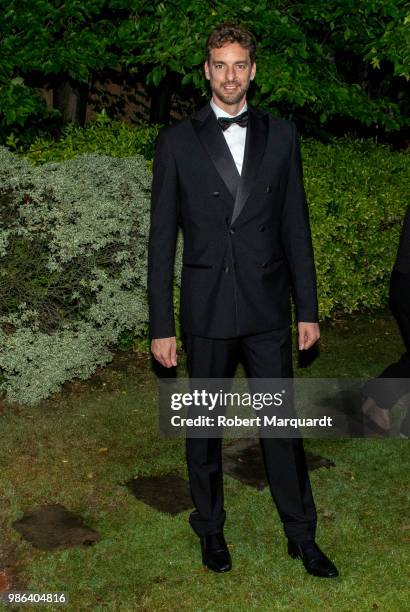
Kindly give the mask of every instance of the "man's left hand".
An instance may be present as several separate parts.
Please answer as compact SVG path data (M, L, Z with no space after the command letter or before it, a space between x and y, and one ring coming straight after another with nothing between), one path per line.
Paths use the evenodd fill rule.
M298 322L298 337L299 350L306 350L310 348L319 340L320 336L320 329L318 323L306 322Z

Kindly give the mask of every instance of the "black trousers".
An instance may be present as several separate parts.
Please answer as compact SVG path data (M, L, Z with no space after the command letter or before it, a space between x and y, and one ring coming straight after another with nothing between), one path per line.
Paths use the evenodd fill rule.
M390 365L379 375L378 379L374 379L366 384L364 388L365 394L373 398L380 407L387 409L391 409L400 398L405 394L410 392L410 274L400 272L394 269L391 275L390 284L390 308L397 321L406 349L404 353L397 362ZM410 410L408 410L405 418L401 426L401 430L408 435L410 435ZM397 381L392 381L391 386L385 379L403 379L399 385Z
M214 339L185 334L184 343L187 354L187 367L190 378L233 378L238 361L242 357L247 378L289 378L293 376L292 365L291 334L289 327L244 337L225 339ZM259 438L271 495L276 505L287 537L297 543L315 537L317 516L308 474L302 438ZM225 520L222 461L222 438L186 438L186 453L191 493L195 509L190 516L190 524L199 537L222 531Z

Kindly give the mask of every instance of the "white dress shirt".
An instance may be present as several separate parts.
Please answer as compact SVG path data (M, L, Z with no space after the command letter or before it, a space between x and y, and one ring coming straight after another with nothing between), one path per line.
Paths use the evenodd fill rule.
M247 128L239 126L240 125L234 123L222 132L224 136L232 155L239 173L241 175L243 162ZM246 102L240 111L236 115L231 115L221 108L211 99L210 104L217 118L220 117L232 117L237 116L244 112L247 108Z

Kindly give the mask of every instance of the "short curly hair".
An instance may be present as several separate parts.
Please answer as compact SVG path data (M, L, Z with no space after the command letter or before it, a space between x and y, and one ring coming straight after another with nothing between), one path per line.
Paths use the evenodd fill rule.
M209 63L211 50L215 48L221 48L227 43L232 43L237 42L242 47L249 50L250 60L252 64L255 62L256 52L256 43L255 38L251 32L243 27L231 22L225 22L221 24L211 32L207 39L205 49L206 59Z

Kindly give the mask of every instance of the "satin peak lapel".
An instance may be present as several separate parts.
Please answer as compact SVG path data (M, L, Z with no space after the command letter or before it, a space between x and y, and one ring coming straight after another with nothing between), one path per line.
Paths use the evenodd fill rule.
M201 143L211 159L216 169L234 200L237 195L238 187L240 180L240 176L233 158L214 113L209 103L192 116L191 122Z
M260 115L253 109L249 106L249 118L245 146L243 168L239 185L235 201L234 208L231 220L231 224L235 221L241 212L250 194L263 158L266 146L268 125L267 116L262 114Z

